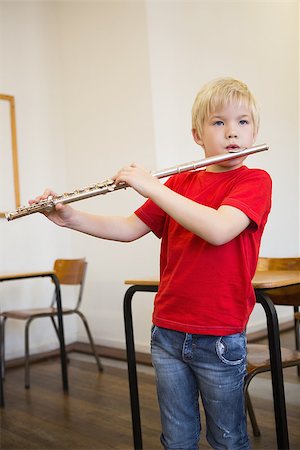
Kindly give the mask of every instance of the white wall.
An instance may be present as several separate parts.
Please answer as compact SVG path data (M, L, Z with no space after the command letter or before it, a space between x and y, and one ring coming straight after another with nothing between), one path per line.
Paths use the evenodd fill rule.
M23 2L0 2L0 92L14 96L16 103L17 136L19 155L21 198L22 203L26 204L28 199L43 191L45 186L56 185L58 190L64 189L66 178L66 164L60 82L61 75L59 65L57 22L56 11L50 4L43 4ZM2 272L27 272L51 269L55 258L61 256L72 256L71 236L53 227L39 215L13 222L0 221L1 251L0 268ZM41 280L6 283L1 286L1 308L9 309L29 305L38 306L42 298L47 306L52 296L52 286ZM46 328L41 320L32 324L32 348L39 351L44 351L57 345L57 339L50 326ZM7 357L23 354L23 324L8 320L7 331ZM71 341L76 337L76 324L70 324L68 336ZM2 190L12 190L3 179Z
M16 96L22 202L26 201L50 185L60 192L83 186L110 176L125 163L137 161L154 170L202 157L201 150L193 143L190 133L190 109L195 96L202 84L212 78L225 75L236 76L247 82L261 104L262 126L257 142L270 144L270 152L248 158L247 165L263 167L269 171L274 181L273 208L263 241L261 254L265 256L293 256L299 254L299 59L298 2L141 2L0 2L0 91ZM159 243L152 235L132 244L105 242L67 230L59 229L37 215L8 223L1 221L1 270L36 270L50 268L55 257L86 256L89 266L83 307L97 342L105 345L124 346L122 301L126 288L123 283L125 279L156 275L158 271ZM78 203L76 207L95 213L114 214L129 214L143 201L132 191L128 190ZM148 350L152 303L151 294L139 294L134 301L135 338L138 350ZM36 287L1 286L5 306L12 304L11 297L18 293L18 303L27 304ZM16 341L16 325L11 325L7 341L8 357L22 354L21 340ZM257 308L251 318L249 330L263 326L264 316ZM75 337L74 324L67 322L66 335L71 340ZM55 339L43 333L44 340L50 349L55 343ZM279 314L284 321L291 315L283 308ZM83 330L79 325L78 339L86 340ZM34 351L41 351L37 339L33 339Z
M151 84L147 35L147 19L145 5L141 2L95 2L89 3L60 4L61 46L67 156L68 160L67 183L70 187L81 186L110 177L123 165L137 160L149 168L156 168ZM96 341L105 345L124 346L124 335L122 303L125 290L124 279L156 273L159 253L159 243L153 235L131 244L104 242L91 237L74 233L72 243L75 253L86 255L89 265L84 310L88 316ZM88 200L75 206L95 213L128 215L141 204L141 200L131 189ZM152 299L141 308L139 324L142 330L141 338L147 349L149 340L148 332L151 316ZM82 326L79 339L86 340Z

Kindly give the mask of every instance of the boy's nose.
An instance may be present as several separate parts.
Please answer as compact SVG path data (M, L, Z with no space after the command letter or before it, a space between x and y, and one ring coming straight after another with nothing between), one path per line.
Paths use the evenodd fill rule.
M231 125L227 127L226 134L228 139L230 139L237 138L238 136L238 132L237 128L233 125Z
M226 132L227 139L233 139L238 137L238 131L239 131L236 123L234 122L236 121L230 121L225 125L227 125L225 129L225 134Z
M225 134L228 140L229 139L234 139L238 138L239 131L237 125L234 121L231 121L227 123L225 129Z

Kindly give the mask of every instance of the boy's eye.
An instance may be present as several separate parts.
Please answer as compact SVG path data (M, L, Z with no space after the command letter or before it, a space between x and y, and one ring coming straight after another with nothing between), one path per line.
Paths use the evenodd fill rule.
M213 125L217 126L221 126L224 125L224 122L220 120L216 120L218 121L213 122Z
M249 124L249 121L245 119L239 121L240 125L244 125Z

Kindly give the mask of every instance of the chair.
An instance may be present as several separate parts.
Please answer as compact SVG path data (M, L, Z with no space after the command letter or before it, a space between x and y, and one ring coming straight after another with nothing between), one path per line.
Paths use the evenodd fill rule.
M103 367L97 354L94 342L89 327L87 320L79 308L81 304L84 285L87 266L85 259L57 259L54 264L54 271L59 281L60 285L69 285L78 286L78 296L76 304L74 308L62 308L62 314L65 315L77 314L81 319L84 325L99 371L103 371ZM50 306L51 307L28 309L3 311L1 314L2 318L2 360L4 367L5 355L4 337L5 335L5 324L8 319L22 320L26 322L25 329L25 387L30 388L29 359L29 328L32 321L39 318L49 317L54 327L59 340L59 331L55 319L57 315L57 310L55 306L55 293Z
M254 412L252 404L248 390L249 384L253 377L259 373L267 372L271 370L270 363L269 349L268 345L247 343L247 373L244 387L246 407L248 412L252 427L254 436L260 436L260 432ZM300 258L266 258L260 257L258 263L257 270L300 270ZM298 374L300 369L299 334L299 325L300 315L296 306L294 307L295 313L295 327L296 349L290 349L281 347L282 363L283 368L295 366L298 366ZM268 296L275 301L276 296L287 295L286 291L277 288L276 290L268 292ZM299 287L292 287L289 288L289 296L300 296Z

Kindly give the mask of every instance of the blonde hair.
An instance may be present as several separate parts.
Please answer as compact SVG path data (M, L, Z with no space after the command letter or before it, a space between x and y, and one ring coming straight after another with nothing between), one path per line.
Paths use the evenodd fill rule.
M197 95L192 108L192 128L196 130L199 136L201 136L204 122L213 113L219 108L221 108L233 102L239 105L246 104L250 111L253 120L255 133L258 133L259 123L259 113L255 98L250 91L245 83L236 79L228 77L229 78L221 78L211 81L203 86Z

